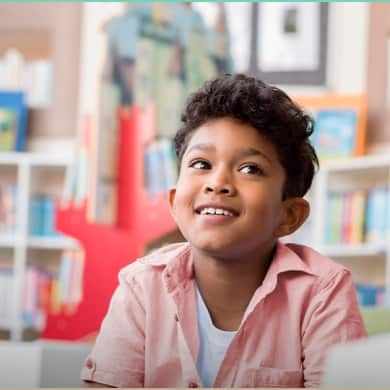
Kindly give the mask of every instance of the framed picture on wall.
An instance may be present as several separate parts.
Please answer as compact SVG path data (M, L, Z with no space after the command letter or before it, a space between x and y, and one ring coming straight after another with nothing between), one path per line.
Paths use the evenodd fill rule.
M252 4L250 73L272 84L319 85L325 85L326 79L328 12L328 4L312 2L257 2Z
M320 159L348 158L354 156L362 156L365 152L367 112L367 99L366 95L324 95L320 96L295 98L293 100L301 106L304 110L312 115L315 121L314 127L314 131L311 137L311 141Z

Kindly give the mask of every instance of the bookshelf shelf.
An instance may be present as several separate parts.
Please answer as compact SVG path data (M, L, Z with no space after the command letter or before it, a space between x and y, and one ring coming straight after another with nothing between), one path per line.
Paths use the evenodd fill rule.
M325 254L330 257L360 257L364 256L369 257L382 255L385 256L387 251L387 243L365 243L359 244L329 245L325 246L322 251Z
M55 155L35 153L33 152L0 152L0 165L20 165L24 163L32 166L55 167L63 167L69 164L69 156Z
M58 250L71 249L75 249L79 247L79 243L77 241L67 237L37 237L29 236L27 242L27 246L31 248L39 249Z
M0 235L0 248L10 248L18 246L20 246L22 242L22 238L14 235Z
M5 165L13 165L18 164L23 160L25 159L25 154L21 152L0 152L0 164Z
M374 168L378 169L379 168L387 169L390 164L390 156L386 155L368 155L368 156L345 159L324 161L321 165L321 169L331 172L358 171L356 170L366 170Z

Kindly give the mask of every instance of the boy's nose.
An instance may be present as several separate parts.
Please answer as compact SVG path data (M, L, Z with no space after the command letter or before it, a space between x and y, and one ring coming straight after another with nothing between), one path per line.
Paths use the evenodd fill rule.
M230 187L228 186L227 186L209 185L207 186L206 187L206 192L214 192L217 194L229 194L232 192Z
M212 192L218 195L226 195L230 196L234 195L236 191L234 184L234 180L231 175L228 171L222 167L218 169L214 169L216 170L210 174L204 185L204 190L207 194Z
M226 195L231 196L235 194L235 188L232 184L228 183L207 183L204 188L206 193L214 193L218 195Z

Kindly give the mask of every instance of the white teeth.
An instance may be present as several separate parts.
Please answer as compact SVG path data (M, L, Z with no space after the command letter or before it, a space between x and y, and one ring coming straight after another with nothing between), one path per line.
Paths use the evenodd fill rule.
M202 215L219 215L232 216L234 215L230 212L222 209L209 208L205 208L200 211L201 216Z

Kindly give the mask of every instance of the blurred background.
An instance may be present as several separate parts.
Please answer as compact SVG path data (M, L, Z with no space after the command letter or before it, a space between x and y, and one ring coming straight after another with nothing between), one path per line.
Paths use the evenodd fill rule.
M390 332L390 141L390 3L288 3L128 2L48 3L0 3L0 248L0 338L0 363L5 356L0 386L69 386L79 384L73 372L53 374L52 356L65 359L58 366L74 367L68 362L81 362L96 335L116 284L119 269L156 247L183 239L169 215L165 193L177 178L177 168L171 140L180 123L180 114L187 96L205 81L220 74L241 72L258 77L285 90L294 100L315 117L316 125L312 140L321 159L321 166L308 197L312 205L311 217L299 232L286 240L307 244L352 268L361 309L371 336ZM29 369L22 378L12 371L13 363L23 355Z

